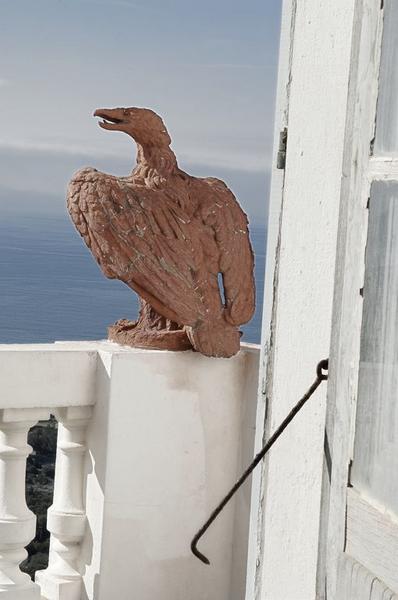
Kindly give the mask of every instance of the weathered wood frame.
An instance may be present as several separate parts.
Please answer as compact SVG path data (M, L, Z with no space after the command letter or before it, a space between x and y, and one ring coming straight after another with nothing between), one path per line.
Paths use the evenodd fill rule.
M284 0L278 98L276 118L263 325L261 376L256 436L257 449L286 415L314 378L317 361L328 356L330 342L335 259L347 106L347 93L351 61L351 40L355 0L305 0ZM252 502L251 544L247 580L246 599L299 600L315 600L321 496L323 439L326 411L326 386L323 386L301 413L255 475ZM285 173L276 169L280 133L287 126L288 132Z
M264 429L267 416L267 388L271 383L271 368L273 349L273 333L275 321L275 310L274 297L277 283L280 237L280 224L282 212L284 177L285 171L277 167L277 156L280 132L288 126L288 118L291 72L292 50L294 33L296 0L283 0L279 52L278 76L274 130L274 143L269 205L266 258L267 262L265 273L264 295L262 321L262 340L260 356L260 370L256 419L255 454L263 447L265 433ZM266 469L260 467L254 473L252 479L249 541L245 600L256 600L261 592L261 573L259 556L263 553L263 527L265 483Z
M355 12L348 108L336 269L336 278L330 359L330 375L328 389L328 407L325 445L326 455L323 492L323 514L318 569L318 598L332 600L352 600L368 598L374 600L398 598L386 585L396 586L397 578L394 569L398 560L391 553L391 564L380 568L380 559L377 555L377 549L385 545L384 562L389 552L397 552L397 525L391 520L366 502L349 487L349 470L353 455L360 347L360 337L363 301L360 293L364 279L368 212L367 208L371 182L376 179L396 179L398 175L398 162L391 158L371 158L372 143L374 138L383 19L383 3L373 0L357 0Z
M373 575L377 574L385 584L396 590L398 589L398 522L394 517L387 514L378 507L373 506L359 495L353 488L348 488L347 493L347 514L346 523L347 531L345 552L361 564Z

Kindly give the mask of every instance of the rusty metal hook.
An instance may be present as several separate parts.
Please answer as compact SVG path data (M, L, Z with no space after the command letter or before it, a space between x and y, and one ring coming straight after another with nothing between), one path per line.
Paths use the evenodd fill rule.
M323 381L328 379L328 359L324 359L318 363L316 370L316 378L313 383L304 395L296 404L272 435L262 449L257 455L235 484L211 514L208 519L195 535L191 543L191 550L194 555L205 564L210 565L209 559L197 549L197 544L201 538L237 491L239 489L280 436L297 414Z

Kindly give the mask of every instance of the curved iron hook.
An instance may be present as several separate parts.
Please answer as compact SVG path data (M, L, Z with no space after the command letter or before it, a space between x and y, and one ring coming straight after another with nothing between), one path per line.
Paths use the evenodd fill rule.
M197 544L201 538L237 491L243 484L258 464L263 458L297 414L323 381L328 379L328 359L324 359L319 362L316 369L316 378L313 383L301 399L297 403L271 436L260 452L256 455L254 459L235 484L211 514L208 519L195 535L191 543L191 550L194 555L205 564L210 565L209 559L197 549Z

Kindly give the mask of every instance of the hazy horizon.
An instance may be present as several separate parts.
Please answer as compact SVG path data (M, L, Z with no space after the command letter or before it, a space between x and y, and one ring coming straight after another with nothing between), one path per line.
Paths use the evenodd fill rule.
M162 115L169 130L180 167L193 175L218 177L227 183L248 215L251 228L260 232L256 245L258 256L258 278L261 287L273 132L274 104L278 55L281 0L253 0L243 5L239 0L203 0L199 3L185 0L16 0L3 0L0 4L0 48L2 59L0 69L0 106L3 117L0 135L0 239L3 255L0 259L0 305L3 331L7 341L14 322L19 339L35 339L39 328L29 315L33 304L36 317L44 328L46 315L36 311L46 309L54 337L59 323L59 337L66 335L68 321L78 323L79 304L90 318L89 305L97 293L98 313L92 315L91 332L99 330L99 320L110 317L105 302L115 303L114 311L130 306L132 293L105 279L67 219L65 196L67 183L77 169L89 165L116 175L128 175L135 163L135 146L128 136L100 129L91 115L96 107L147 106ZM80 269L90 274L91 289L80 280ZM64 269L68 286L64 283L60 269ZM255 327L259 330L259 306Z
M0 69L0 105L3 116L0 137L0 186L13 190L36 191L63 196L67 182L75 170L88 164L116 174L127 174L135 161L135 149L131 139L123 134L101 130L92 115L94 109L103 106L148 106L163 116L172 138L172 145L182 168L195 175L221 177L235 190L239 200L255 219L265 223L267 196L267 178L271 160L275 88L279 38L280 0L268 1L252 0L244 5L238 0L204 0L200 3L184 0L35 0L3 0L0 5L0 47L2 59ZM8 199L0 194L0 208Z

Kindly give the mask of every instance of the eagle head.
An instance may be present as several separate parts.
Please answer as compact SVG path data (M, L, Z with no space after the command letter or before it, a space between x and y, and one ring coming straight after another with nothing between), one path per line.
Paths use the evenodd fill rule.
M105 108L95 109L94 116L103 119L99 122L99 126L104 129L124 132L128 134L138 143L142 145L153 144L151 145L170 146L171 140L164 123L160 116L150 109L133 107L126 108L115 108L111 109Z

